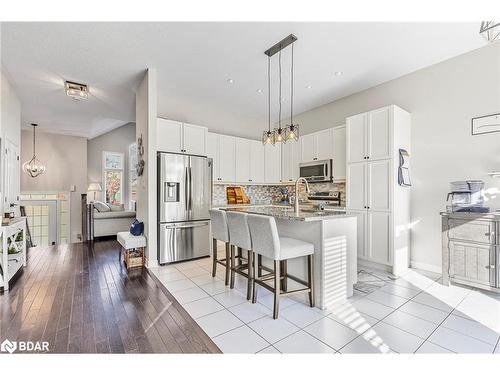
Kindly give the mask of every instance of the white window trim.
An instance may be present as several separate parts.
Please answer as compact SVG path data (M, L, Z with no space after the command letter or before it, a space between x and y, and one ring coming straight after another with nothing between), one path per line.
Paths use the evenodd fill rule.
M106 171L121 171L122 175L122 179L120 186L120 194L121 200L120 204L124 204L124 191L125 169L124 171L125 164L124 155L123 153L107 151L102 151L102 171L103 193L103 200L106 204L106 190ZM121 168L111 169L106 167L106 156L109 155L120 156L121 160Z
M134 201L132 199L132 174L130 173L133 167L135 170L135 165L133 166L131 162L130 154L130 150L133 145L135 145L136 147L136 151L137 153L137 144L138 143L134 142L128 145L128 177L127 175L128 183L128 198L130 209L134 208L132 205Z

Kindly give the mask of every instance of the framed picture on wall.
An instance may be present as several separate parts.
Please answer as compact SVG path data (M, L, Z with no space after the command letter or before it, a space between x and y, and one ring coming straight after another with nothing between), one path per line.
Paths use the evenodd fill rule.
M472 135L478 135L497 132L500 132L500 112L495 114L489 115L472 118L471 127Z

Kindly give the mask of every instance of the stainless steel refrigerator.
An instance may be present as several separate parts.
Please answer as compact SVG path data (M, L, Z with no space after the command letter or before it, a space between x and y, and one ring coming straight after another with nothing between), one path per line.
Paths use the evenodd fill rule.
M205 157L167 153L158 153L158 216L159 220L158 241L158 259L160 264L168 263L192 259L210 255L210 222L209 213L212 197L212 160Z

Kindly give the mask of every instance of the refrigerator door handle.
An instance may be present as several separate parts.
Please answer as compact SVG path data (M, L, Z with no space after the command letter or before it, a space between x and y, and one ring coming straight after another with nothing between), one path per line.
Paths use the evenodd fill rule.
M185 185L184 187L185 199L185 209L187 212L189 208L188 207L189 203L188 196L189 185L188 182L188 167L186 167L185 170L185 177L184 181Z
M192 169L193 168L189 167L189 205L190 217L192 216L192 212L191 214L193 204L192 199L193 192L192 179Z

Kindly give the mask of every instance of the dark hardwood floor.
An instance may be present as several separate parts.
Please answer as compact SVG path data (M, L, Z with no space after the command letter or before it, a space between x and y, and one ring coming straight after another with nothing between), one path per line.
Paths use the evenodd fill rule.
M48 341L50 353L221 353L218 348L162 285L145 269L128 270L118 261L119 244L115 241L101 241L91 245L76 244L30 249L26 268L7 293L0 293L0 343L5 339L24 341Z

